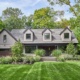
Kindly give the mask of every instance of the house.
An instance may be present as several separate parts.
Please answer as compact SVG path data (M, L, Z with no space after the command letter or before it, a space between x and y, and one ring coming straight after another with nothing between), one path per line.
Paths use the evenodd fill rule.
M23 45L23 53L30 54L36 49L42 49L46 50L46 55L50 55L51 51L55 49L57 49L62 46L65 47L66 47L67 44L72 42L75 46L78 42L78 41L75 36L73 32L67 27L64 29L13 29L11 32L5 29L3 29L0 33L0 51L1 55L6 54L7 56L7 52L9 55L11 46L13 46L15 42L19 40L20 38L20 40Z

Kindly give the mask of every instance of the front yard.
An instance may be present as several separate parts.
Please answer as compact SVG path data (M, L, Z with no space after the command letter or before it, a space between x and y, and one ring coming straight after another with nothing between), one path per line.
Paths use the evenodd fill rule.
M1 65L0 66L0 80L80 80L80 62L38 62L36 63L32 64L34 65L18 65L14 64L16 65L11 64L7 65L9 64L5 65L7 64Z

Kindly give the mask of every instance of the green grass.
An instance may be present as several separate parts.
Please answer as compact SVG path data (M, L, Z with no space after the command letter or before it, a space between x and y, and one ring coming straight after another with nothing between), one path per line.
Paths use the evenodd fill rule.
M80 62L63 62L65 63L59 62L38 62L40 63L36 63L32 65L0 65L0 80L80 80Z

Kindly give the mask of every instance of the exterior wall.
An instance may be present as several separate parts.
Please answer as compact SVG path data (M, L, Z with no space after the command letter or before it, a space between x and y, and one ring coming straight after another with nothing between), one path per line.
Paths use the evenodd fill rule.
M0 35L0 48L6 48L4 49L9 48L16 42L15 39L14 39L5 31L3 31ZM7 36L7 40L4 44L3 39L3 35L6 35Z
M24 41L33 41L33 33L29 30L27 30L24 34ZM26 39L26 34L29 34L27 33L31 34L31 39L27 40L29 39Z
M52 36L50 31L48 30L46 30L43 34L43 41L51 41L52 40ZM45 37L45 33L50 33L50 39L49 40L45 40L44 35Z
M62 42L63 41L71 41L71 33L67 28L61 35ZM64 33L69 33L69 39L64 39Z
M4 49L1 51L0 49L0 57L5 56L10 56L11 55L11 51L8 49Z

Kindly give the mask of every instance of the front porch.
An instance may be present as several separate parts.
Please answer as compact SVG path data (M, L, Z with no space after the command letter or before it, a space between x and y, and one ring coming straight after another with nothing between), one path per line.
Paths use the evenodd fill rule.
M60 46L63 46L61 45L24 45L23 49L23 53L29 55L33 55L34 50L39 49L44 49L46 53L45 56L51 56L51 52L56 49L59 49ZM66 46L65 44L64 47Z

